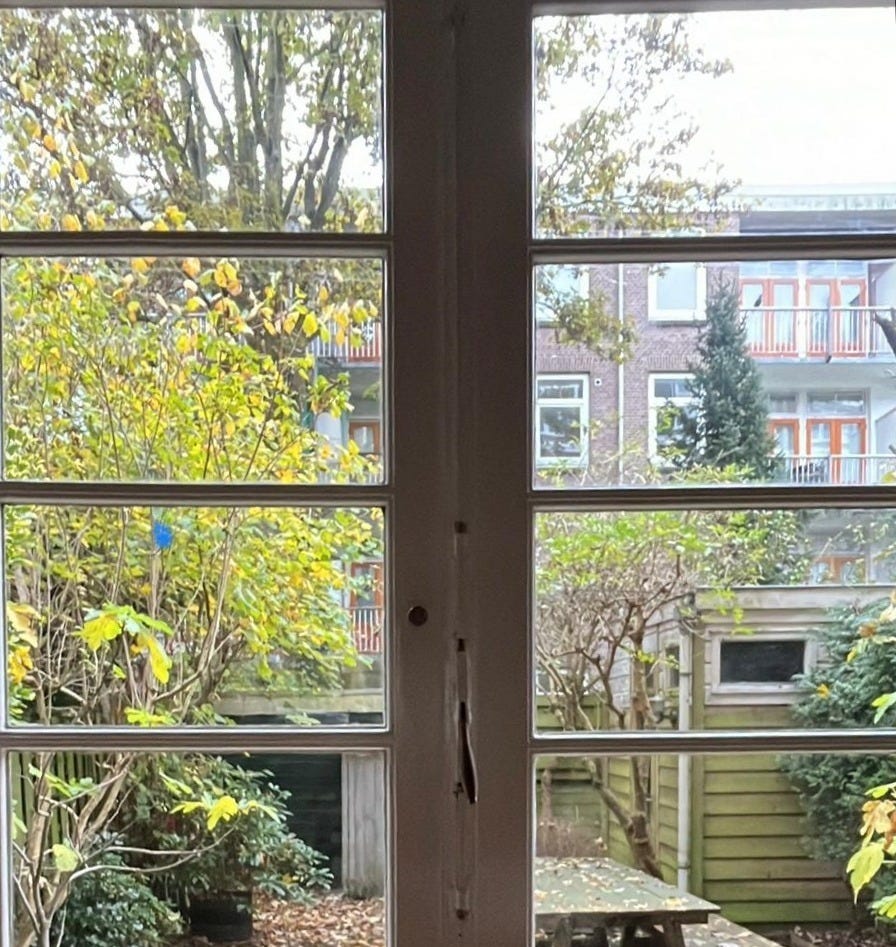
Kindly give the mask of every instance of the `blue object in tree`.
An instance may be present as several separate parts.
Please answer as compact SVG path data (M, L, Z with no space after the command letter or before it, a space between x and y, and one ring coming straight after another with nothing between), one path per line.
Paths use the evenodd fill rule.
M152 527L152 533L154 544L161 550L166 550L171 547L173 540L173 529L168 525L158 520L153 520Z

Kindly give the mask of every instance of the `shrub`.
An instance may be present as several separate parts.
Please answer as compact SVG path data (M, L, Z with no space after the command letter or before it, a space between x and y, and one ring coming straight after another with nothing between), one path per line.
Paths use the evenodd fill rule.
M807 689L793 709L798 722L808 727L848 728L874 726L876 710L871 703L882 694L892 690L896 674L896 648L873 645L852 653L857 641L862 639L863 629L874 627L884 635L896 632L896 624L882 625L878 621L887 603L881 600L866 607L846 606L832 611L830 623L816 632L818 641L823 649L823 661L816 669L798 679ZM806 845L814 857L846 862L857 846L862 806L867 800L865 793L869 788L896 780L896 760L888 756L854 756L814 754L783 757L778 763L792 782L806 810L810 829ZM885 872L877 878L874 894L879 897L896 891L896 879Z
M206 893L256 890L282 900L304 901L313 889L328 889L333 879L323 856L288 829L288 793L272 783L272 773L250 771L218 757L205 755L169 756L156 759L137 782L128 821L121 830L132 846L159 851L197 851L195 856L162 874L162 892L177 904ZM231 797L240 808L240 813L211 824L209 814L224 797Z
M115 868L122 865L121 858L106 856L105 861L109 866L78 878L73 884L64 912L64 928L59 947L163 947L182 932L181 916L154 893L144 877ZM58 937L58 929L54 934L54 944Z

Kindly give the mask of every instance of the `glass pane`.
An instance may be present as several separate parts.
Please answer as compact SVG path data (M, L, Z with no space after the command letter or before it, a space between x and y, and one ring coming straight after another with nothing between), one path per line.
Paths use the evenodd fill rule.
M887 70L891 57L892 9L886 5L860 10L844 5L843 9L731 10L673 14L542 16L535 20L534 67L535 232L537 236L633 236L646 234L805 233L818 230L818 211L835 213L837 230L876 229L864 212L871 207L885 212L891 228L896 218L896 182L889 156L896 147L896 104L879 105L879 90L890 85ZM855 147L856 128L881 128L878 148Z
M827 284L811 283L808 287L809 294L808 299L810 308L819 309L828 309L831 303L831 287Z
M694 264L665 264L657 274L657 307L662 310L695 310L697 305L697 272Z
M5 579L9 634L10 715L15 724L131 725L140 726L245 723L279 723L298 726L384 724L384 633L383 512L379 509L123 508L9 506L5 508Z
M896 465L896 391L890 373L896 370L896 260L877 259L861 261L814 261L836 271L841 262L861 266L865 275L850 275L864 301L860 306L834 304L819 311L806 304L814 292L831 289L810 277L810 261L788 261L793 274L784 281L774 276L774 262L700 264L702 302L705 278L705 304L699 320L669 321L658 307L656 267L642 263L580 264L589 291L572 305L555 305L551 324L533 319L533 446L535 487L574 488L616 485L755 482L819 482L888 483ZM575 469L552 463L541 439L546 397L562 397L556 380L580 384L582 419L588 430ZM859 444L842 444L837 435L823 454L857 456L846 477L835 469L810 463L820 452L820 424L840 417L862 422L864 434ZM776 422L782 414L793 424L793 445L775 442ZM536 265L535 287L544 284ZM743 277L744 269L766 277Z
M539 412L540 420L540 432L539 436L540 454L542 458L571 458L576 459L581 456L583 447L583 433L580 409L574 407L564 408L548 408L542 407Z
M875 665L884 644L896 630L888 597L896 580L896 510L783 510L735 511L542 512L536 515L534 526L534 685L538 730L587 731L792 726L800 719L795 709L821 685L849 687L850 675L885 673ZM856 711L856 725L871 725L875 717L872 693ZM763 712L744 715L738 708L753 701Z
M773 429L777 450L781 453L788 454L792 454L796 453L796 432L793 426L787 425L774 425Z
M538 378L537 383L538 399L543 400L580 400L583 396L583 384L581 380L575 379L571 380L565 379L546 379Z
M805 672L806 639L778 640L720 641L720 683L790 683L794 677Z
M540 756L535 759L532 777L536 827L533 866L535 944L670 944L770 947L807 944L860 944L864 947L885 947L887 922L876 921L875 899L891 897L896 884L891 861L878 870L855 906L845 866L861 843L860 830L875 813L880 820L893 806L892 794L885 789L879 802L869 798L866 791L896 780L896 760L884 755L777 754L743 750L735 753L696 755L659 754L639 756ZM870 847L883 842L881 830L871 829ZM743 717L762 709L745 705L739 711Z
M375 11L72 9L68 10L5 10L0 18L0 71L8 78L0 104L0 148L14 157L0 163L0 227L7 230L189 229L243 231L378 231L383 227L383 16Z
M188 943L301 944L311 947L335 947L349 943L385 945L386 817L385 760L380 753L309 754L255 753L248 755L102 753L85 751L76 753L32 753L11 755L13 852L2 852L5 879L10 863L15 886L13 947L31 947L43 943L121 947L166 947Z
M375 260L244 260L159 257L124 260L23 258L2 260L5 476L24 479L321 482L359 483L382 480L381 454L360 451L349 435L349 421L359 416L383 422L382 262Z

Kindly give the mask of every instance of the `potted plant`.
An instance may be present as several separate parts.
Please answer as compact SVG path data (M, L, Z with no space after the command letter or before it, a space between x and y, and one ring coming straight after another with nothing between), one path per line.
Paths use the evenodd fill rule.
M250 939L252 932L252 898L257 891L281 900L307 900L313 890L326 890L333 880L325 864L325 857L291 832L287 824L289 794L272 783L272 773L251 771L216 756L193 754L157 758L135 790L130 820L123 830L133 847L171 853L172 867L159 875L162 895L179 906L193 933L223 943Z

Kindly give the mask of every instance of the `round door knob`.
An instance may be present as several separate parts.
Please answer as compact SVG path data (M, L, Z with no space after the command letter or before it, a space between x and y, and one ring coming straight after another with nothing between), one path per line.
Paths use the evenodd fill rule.
M423 606L415 605L408 612L408 620L413 625L419 627L425 624L428 619L428 612Z

